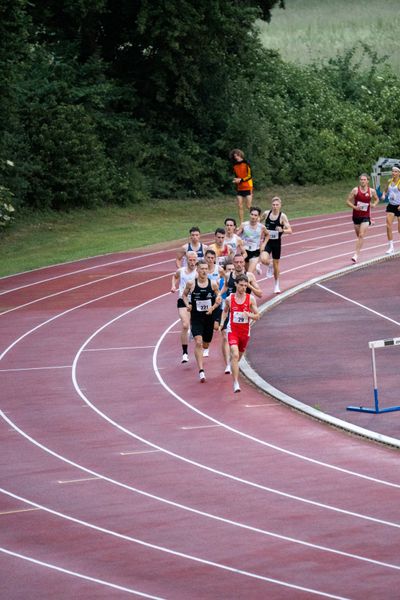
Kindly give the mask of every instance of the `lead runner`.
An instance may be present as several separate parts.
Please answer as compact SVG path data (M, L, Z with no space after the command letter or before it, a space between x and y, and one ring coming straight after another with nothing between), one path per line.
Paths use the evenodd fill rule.
M222 330L223 324L228 314L230 315L228 327L228 341L230 348L231 369L233 380L233 388L235 393L241 391L238 379L239 375L239 362L243 355L247 346L250 335L250 319L259 320L259 314L255 298L246 292L248 284L248 277L245 275L239 275L236 279L236 291L227 297L221 319L220 330Z

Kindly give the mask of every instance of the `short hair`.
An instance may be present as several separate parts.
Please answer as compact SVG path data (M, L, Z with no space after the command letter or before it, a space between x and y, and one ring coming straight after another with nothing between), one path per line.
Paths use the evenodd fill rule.
M224 270L226 270L226 267L230 265L234 266L233 265L233 260L230 258L225 258L225 259L222 263L222 265L221 265Z
M261 208L260 208L256 206L251 206L249 210L250 213L254 211L258 212L259 215L261 215Z
M280 197L278 196L274 196L271 201L271 202L276 201L280 201L278 202L282 203L282 201Z
M368 174L364 172L362 173L361 173L359 177L361 178L362 177L367 177L368 181L370 178L369 174Z
M225 231L222 227L218 227L215 231L215 234L213 235L221 234L225 235Z
M195 251L191 250L190 250L186 252L186 257L189 258L190 258L190 256L194 255L196 258L197 260L197 253Z
M208 268L208 264L207 263L204 259L200 259L197 263L197 265L198 267L204 265Z
M210 254L214 256L216 256L216 252L212 249L210 248L206 250L205 255Z
M245 281L247 284L249 280L247 276L248 275L242 274L236 277L236 283L239 283L241 281Z
M244 158L244 152L241 150L236 148L230 151L229 156L229 157L232 162L233 158L234 154L235 154L239 155L243 160Z
M232 221L236 227L237 224L235 218L231 217L227 217L224 222L225 226L226 225L228 221Z
M200 230L198 226L194 226L190 228L189 233L198 232L200 233Z

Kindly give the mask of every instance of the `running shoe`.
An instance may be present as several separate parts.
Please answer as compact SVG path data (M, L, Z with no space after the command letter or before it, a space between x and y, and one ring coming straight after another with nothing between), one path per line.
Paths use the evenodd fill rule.
M209 355L209 349L207 348L208 349L203 349L203 357L208 357Z
M386 254L393 254L394 252L394 246L392 245L391 244L386 252Z
M351 260L353 263L357 263L358 259L356 254L352 256Z
M241 391L241 389L238 381L234 381L233 387L234 393L242 392Z
M262 275L262 268L260 263L258 262L256 266L256 272L258 275Z
M201 383L204 383L206 380L206 378L204 370L201 370L199 373L199 378Z
M225 369L224 373L227 374L231 374L231 368L230 364L228 364Z
M272 278L274 273L273 272L273 266L271 265L269 265L267 269L266 277L268 278Z
M186 353L185 352L182 356L181 364L182 363L187 363L189 360L188 354Z
M280 286L279 287L279 282L276 282L274 288L274 293L276 294L281 293Z

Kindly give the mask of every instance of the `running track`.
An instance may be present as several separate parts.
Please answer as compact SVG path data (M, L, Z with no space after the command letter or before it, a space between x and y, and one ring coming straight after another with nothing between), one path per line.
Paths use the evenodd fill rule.
M396 597L400 581L400 476L398 451L331 427L290 408L243 381L241 394L233 395L230 377L224 375L217 338L207 363L207 383L200 386L193 360L181 366L175 297L169 293L175 248L154 252L148 251L102 256L0 279L2 427L1 536L1 598L11 599L117 599L127 597L182 599L302 599L319 598L384 599ZM355 245L349 212L294 221L295 233L284 240L281 286L283 290L348 265ZM383 207L378 208L363 251L363 261L381 256L386 248ZM265 301L271 299L272 281L261 280Z

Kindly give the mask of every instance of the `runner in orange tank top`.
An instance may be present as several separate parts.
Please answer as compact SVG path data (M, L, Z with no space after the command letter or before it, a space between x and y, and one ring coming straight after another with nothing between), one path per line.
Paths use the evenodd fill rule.
M233 165L234 178L233 181L236 187L236 192L239 214L239 221L241 224L244 220L243 199L245 198L248 211L252 205L253 191L253 181L250 164L245 160L243 151L239 149L235 149L230 152L230 159Z

